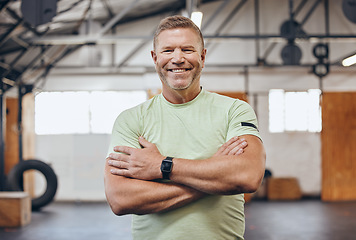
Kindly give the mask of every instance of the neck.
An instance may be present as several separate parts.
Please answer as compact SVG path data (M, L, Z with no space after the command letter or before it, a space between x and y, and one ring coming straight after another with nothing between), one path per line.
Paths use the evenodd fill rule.
M199 94L201 90L200 86L197 87L197 88L180 90L174 90L169 88L167 89L164 87L163 86L162 93L166 100L174 104L181 104L186 103L192 100Z

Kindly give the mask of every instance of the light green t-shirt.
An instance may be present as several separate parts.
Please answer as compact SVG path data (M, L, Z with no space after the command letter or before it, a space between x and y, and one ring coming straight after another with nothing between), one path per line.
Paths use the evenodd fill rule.
M257 129L252 126L257 126L256 114L246 102L201 90L200 94L190 102L183 104L171 104L160 94L142 104L121 113L114 124L109 152L112 152L113 146L122 145L139 148L138 137L142 136L157 146L162 155L196 160L209 158L216 152L221 145L233 137L248 134L260 137ZM226 196L214 195L209 196L175 210L163 213L133 216L132 232L134 240L183 240L187 239L198 240L230 240L243 239L245 226L243 194Z

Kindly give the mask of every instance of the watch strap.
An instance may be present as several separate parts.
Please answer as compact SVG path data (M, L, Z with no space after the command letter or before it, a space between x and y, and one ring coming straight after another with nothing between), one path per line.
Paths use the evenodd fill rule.
M174 157L171 157L167 156L162 162L161 167L162 177L163 179L167 179L168 181L171 172L172 170L173 160L172 162L173 158Z

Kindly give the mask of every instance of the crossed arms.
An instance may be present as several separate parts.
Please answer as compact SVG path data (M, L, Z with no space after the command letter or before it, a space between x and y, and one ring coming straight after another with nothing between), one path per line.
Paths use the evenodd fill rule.
M173 158L173 168L170 176L171 182L160 182L155 180L161 178L160 165L165 156L161 155L156 146L140 136L139 141L143 148L139 149L123 146L118 146L114 148L115 153L111 153L106 161L104 177L106 197L113 212L118 215L131 214L146 214L169 211L184 206L205 196L211 194L226 195L253 192L257 190L263 178L265 163L265 153L263 145L258 137L251 135L245 135L240 138L236 137L231 139L221 147L211 158L200 160L193 160L177 158Z

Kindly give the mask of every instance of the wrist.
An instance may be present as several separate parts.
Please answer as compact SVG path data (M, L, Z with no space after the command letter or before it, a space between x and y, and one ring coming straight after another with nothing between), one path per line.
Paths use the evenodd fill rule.
M168 179L166 180L170 179L170 175L172 171L173 167L173 157L171 157L167 156L166 158L162 160L161 166L160 168L162 176L162 179Z

